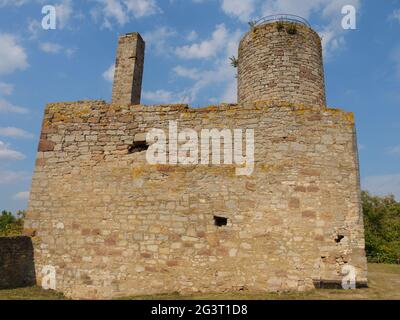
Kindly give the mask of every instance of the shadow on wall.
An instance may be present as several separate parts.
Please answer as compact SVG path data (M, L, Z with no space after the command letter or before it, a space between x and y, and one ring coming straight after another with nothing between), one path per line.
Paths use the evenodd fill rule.
M29 237L0 237L0 289L12 289L22 287L33 286L36 282L34 263L34 259L32 239Z

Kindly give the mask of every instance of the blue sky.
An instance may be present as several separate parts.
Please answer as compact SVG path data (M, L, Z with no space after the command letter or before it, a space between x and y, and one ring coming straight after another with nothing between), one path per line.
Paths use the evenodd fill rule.
M147 44L142 103L149 104L176 102L186 102L195 107L223 102L236 102L235 70L229 65L229 57L237 54L238 40L248 29L248 21L274 13L291 13L306 17L323 38L328 105L355 112L357 124L363 187L376 194L394 193L400 201L400 0L377 1L367 0L161 0L89 0L85 1L61 0L56 1L38 0L0 0L0 209L17 210L26 208L28 195L44 107L49 102L100 99L110 100L113 68L118 34L136 31L141 33ZM341 7L350 4L357 8L357 30L343 30ZM54 5L57 10L57 30L44 30L41 26L43 5Z

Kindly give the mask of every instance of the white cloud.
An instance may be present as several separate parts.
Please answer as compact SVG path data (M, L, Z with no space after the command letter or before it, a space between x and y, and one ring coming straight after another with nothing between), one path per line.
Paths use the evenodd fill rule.
M152 15L158 13L162 12L160 8L157 5L157 4L155 0L125 0L123 1L127 8L129 13L133 14L135 18L138 18Z
M237 85L235 81L231 81L233 82L229 83L224 92L220 100L223 102L232 103L236 102L237 100Z
M265 2L262 8L263 15L268 16L266 15L281 14L292 14L300 16L307 19L310 17L311 13L320 10L324 4L328 6L330 2L335 2L335 0L305 0L301 1L295 0L270 0Z
M237 49L239 41L243 33L238 30L233 32L229 31L224 25L218 25L212 35L211 40L207 40L191 46L186 46L186 56L181 58L190 58L197 59L201 57L206 58L210 56L215 56L214 62L209 69L202 70L195 68L188 68L180 65L176 66L173 70L176 75L194 81L192 86L185 89L182 95L186 95L189 102L195 101L201 91L218 85L223 88L221 96L211 99L211 101L235 102L237 97L237 82L235 78L236 73L236 69L230 65L229 57L237 54ZM218 41L217 48L208 50L210 43ZM196 53L195 48L202 48L200 53ZM177 48L177 53L180 51Z
M25 4L31 1L32 0L0 0L0 8L8 6L20 6Z
M15 36L5 33L0 33L0 75L4 75L13 73L17 70L23 70L28 67L27 56L25 50L18 42ZM27 109L17 106L13 104L1 97L2 96L12 95L14 87L10 84L2 82L0 82L0 113L18 113L23 114L28 113Z
M21 160L25 159L25 155L17 151L10 149L4 142L0 141L0 160Z
M231 16L238 17L241 21L248 22L255 9L255 7L257 0L222 0L221 6L223 11L227 14Z
M395 9L389 17L390 20L392 20L396 21L400 23L400 9L396 9L396 11Z
M77 49L75 48L66 48L64 52L67 57L71 57L72 56L76 53Z
M341 11L344 5L351 5L355 7L357 11L360 10L362 0L269 0L220 0L221 9L227 15L238 19L243 22L247 22L251 20L256 20L265 16L277 14L292 14L300 16L308 20L313 16L318 16L321 22L317 30L323 38L324 55L329 58L337 50L345 46L345 31L342 27L341 22L343 15ZM400 19L400 10L395 10L391 16L394 19ZM200 0L194 0L192 2L203 3L206 1Z
M25 108L14 105L6 100L0 98L0 113L15 113L24 114L29 113L29 110Z
M61 45L54 43L48 42L44 42L39 44L39 48L44 52L46 53L55 54L59 53L62 49L63 48Z
M196 31L194 30L193 30L187 34L186 39L186 40L191 42L196 40L198 37L198 35Z
M177 66L172 70L176 73L175 74L181 77L188 78L188 79L197 80L201 78L199 69L193 68L188 68L181 66Z
M395 174L391 175L374 176L366 177L362 182L363 189L367 190L373 194L383 196L387 195L392 194L396 196L397 200L400 200L400 174Z
M317 14L322 21L321 25L318 29L322 39L325 57L330 58L336 50L343 48L345 45L345 40L344 35L346 30L343 29L341 23L343 16L341 12L343 6L348 5L353 5L358 11L361 6L361 0L306 0L302 1L294 0L268 0L264 5L262 10L264 15L269 15L283 13L298 15L308 20L312 15Z
M70 0L64 0L60 3L55 5L56 10L57 24L57 28L64 29L68 24L72 16L73 12L73 8L72 1Z
M16 138L29 139L31 139L35 136L34 135L22 129L14 127L0 127L0 136Z
M164 90L157 90L155 91L144 91L143 94L143 98L155 103L174 103L176 102L174 93Z
M193 84L178 93L163 89L151 91L145 91L142 96L147 100L157 103L189 103L194 101L202 90L216 86L222 87L222 94L218 98L210 99L210 101L221 99L225 102L236 102L236 71L230 64L229 57L236 54L238 45L242 32L238 30L233 32L230 31L222 24L216 26L209 39L175 49L174 51L177 56L185 60L192 59L204 59L214 57L214 60L209 69L200 69L178 65L173 70L175 75L179 77L191 80ZM160 38L159 34L166 34L166 31L154 33L144 38L148 41L148 39L155 41Z
M107 81L112 83L114 79L115 69L115 64L113 63L102 75L103 78Z
M112 27L112 21L116 21L120 25L122 26L131 21L131 17L140 18L163 12L158 6L155 0L98 0L101 6L100 12L104 17L104 21L103 23L105 27L110 28ZM94 16L99 15L99 12L93 11L92 13Z
M148 48L154 48L156 54L165 56L171 54L173 50L172 48L170 39L177 35L176 31L166 26L162 26L164 27L159 27L152 31L143 34L143 38Z
M399 156L400 156L400 145L396 145L398 146L395 146L388 148L388 152L390 155Z
M224 24L218 24L216 28L212 34L210 39L205 40L201 42L176 48L175 52L177 56L183 59L201 59L214 57L218 54L221 49L225 48L227 43L229 39L229 33Z
M0 184L8 184L15 183L21 181L26 180L30 178L30 174L26 172L18 171L0 171Z
M322 40L322 44L324 52L324 56L328 59L332 57L334 51L344 48L346 44L344 36L340 36L338 32L330 27L326 27L324 30L320 31L320 33Z
M109 18L113 18L114 19L121 25L123 25L127 23L129 19L123 7L123 5L120 1L116 0L106 0L102 1L104 5L103 12L105 16L106 21L105 22L108 26L112 24L109 22Z
M263 3L263 7L262 9L263 15L284 14L292 14L297 15L306 19L309 19L313 14L317 14L323 18L330 20L334 18L340 18L339 22L343 16L341 12L344 5L351 5L357 8L356 9L360 7L361 0L304 0L300 1L296 0L269 0L264 2Z
M236 92L235 69L230 66L228 59L220 59L216 64L215 68L207 70L202 70L185 68L181 66L176 67L174 70L178 76L193 80L195 80L193 85L185 90L184 93L187 97L188 102L193 102L198 96L201 91L208 87L215 85L221 85L226 87L221 97L214 100L221 100L225 102L236 102Z
M4 33L0 33L0 75L10 74L17 70L23 70L28 67L27 56L24 48L18 44L17 39L13 35Z
M30 36L30 40L36 39L41 31L43 31L42 25L41 24L38 20L30 19L28 22L27 30Z
M14 195L13 198L15 200L22 200L24 201L29 200L30 194L29 190L24 192L20 192Z
M400 78L400 46L398 46L392 51L390 57L392 61L394 64L394 69L398 78Z
M0 95L11 95L14 89L14 86L10 84L2 82L0 82Z
M44 52L50 54L56 54L63 53L66 55L64 56L70 57L76 52L76 48L66 48L59 44L51 42L41 42L43 43L39 43L39 49Z
M22 107L16 106L4 99L0 98L0 113L14 113L25 114L29 113L28 109Z

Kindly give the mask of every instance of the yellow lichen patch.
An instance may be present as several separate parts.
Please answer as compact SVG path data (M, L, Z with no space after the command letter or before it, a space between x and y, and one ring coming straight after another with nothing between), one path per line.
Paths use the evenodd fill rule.
M117 112L121 110L122 109L121 106L112 104L110 105L109 106L109 110L111 110Z
M218 111L219 107L214 105L210 105L212 106L208 106L203 108L196 109L196 111L202 112L213 111Z
M344 118L351 124L355 124L355 120L354 113L350 112L346 112L344 115Z
M52 121L47 119L45 120L44 120L42 128L42 130L44 129L52 126Z
M186 111L184 112L183 112L180 114L180 118L183 119L188 119L192 118L192 113Z
M273 107L274 105L272 101L268 100L262 100L258 101L255 101L253 102L255 109L260 110L264 110L269 111L269 108Z
M230 115L235 115L236 114L238 110L236 109L228 109L227 108L226 113Z
M217 175L232 176L236 176L236 169L241 167L236 165L227 165L223 164L219 165L204 165L200 164L194 165L178 165L160 164L152 165L144 164L143 166L137 167L130 169L130 173L132 177L137 177L142 175L146 173L152 173L157 172L165 174L173 174L186 173L192 171L200 172L204 174ZM113 168L113 173L117 172L121 174L125 174L125 172L122 172L121 168Z
M298 114L304 114L310 111L309 109L302 109L298 108L300 109L295 109L292 111Z
M236 176L236 169L239 167L235 165L227 165L221 164L223 165L197 165L194 169L198 172L203 172L206 174L218 175L231 176Z
M338 116L343 121L349 124L350 125L354 125L355 123L354 113L350 112L347 112L341 109L338 109L328 108L324 111L331 113L330 114Z
M145 172L145 168L143 167L136 167L131 169L131 176L133 177L137 177L141 175Z
M260 26L252 26L249 31L248 31L246 35L242 40L249 36L250 35L254 41L255 38L258 34L258 32L260 28Z
M287 161L283 161L277 164L270 164L264 163L259 166L260 170L266 172L277 172L286 170L287 168L291 166L291 163L288 159Z
M73 116L74 119L79 119L86 118L90 117L91 110L87 110L88 109L84 110L81 110L74 113Z
M63 122L67 119L65 115L58 113L54 115L52 121L54 123L59 122Z
M325 111L330 113L333 114L338 114L344 111L340 110L342 109L336 108L326 108Z

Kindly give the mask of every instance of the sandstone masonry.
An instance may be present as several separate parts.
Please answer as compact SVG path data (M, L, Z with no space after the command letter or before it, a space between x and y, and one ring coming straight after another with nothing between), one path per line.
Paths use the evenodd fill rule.
M272 100L279 102L303 103L309 106L319 106L323 108L326 104L321 39L315 31L306 26L299 24L273 23L263 25L253 28L241 40L239 49L238 96L239 103L266 100Z
M145 44L139 33L129 33L119 38L117 56L115 66L114 84L113 87L112 102L116 104L140 104L142 79L143 75Z
M31 286L35 284L35 272L33 260L33 247L31 238L27 237L0 237L0 289L10 289L27 286Z
M42 267L51 266L56 269L57 289L74 298L102 298L170 292L215 292L240 290L269 291L308 290L321 283L341 283L341 268L348 263L356 268L358 283L365 284L367 280L363 222L360 200L359 169L355 125L352 113L326 107L319 39L312 30L298 24L298 33L290 34L278 29L279 24L273 23L259 26L246 35L241 44L239 59L239 104L224 104L194 110L185 105L146 106L119 101L119 94L115 94L112 105L102 101L85 101L49 104L45 111L25 228L35 229L35 255L36 275L40 284ZM252 176L237 176L233 165L210 166L198 165L149 165L146 160L146 150L135 147L135 137L143 136L153 128L168 129L169 121L177 121L180 129L255 129L255 167ZM119 55L126 55L132 48L120 42ZM128 88L133 82L126 80L119 85ZM124 91L115 84L114 92ZM274 72L274 67L279 65L282 70ZM272 83L274 75L277 81L275 88ZM217 223L221 217L226 224Z

